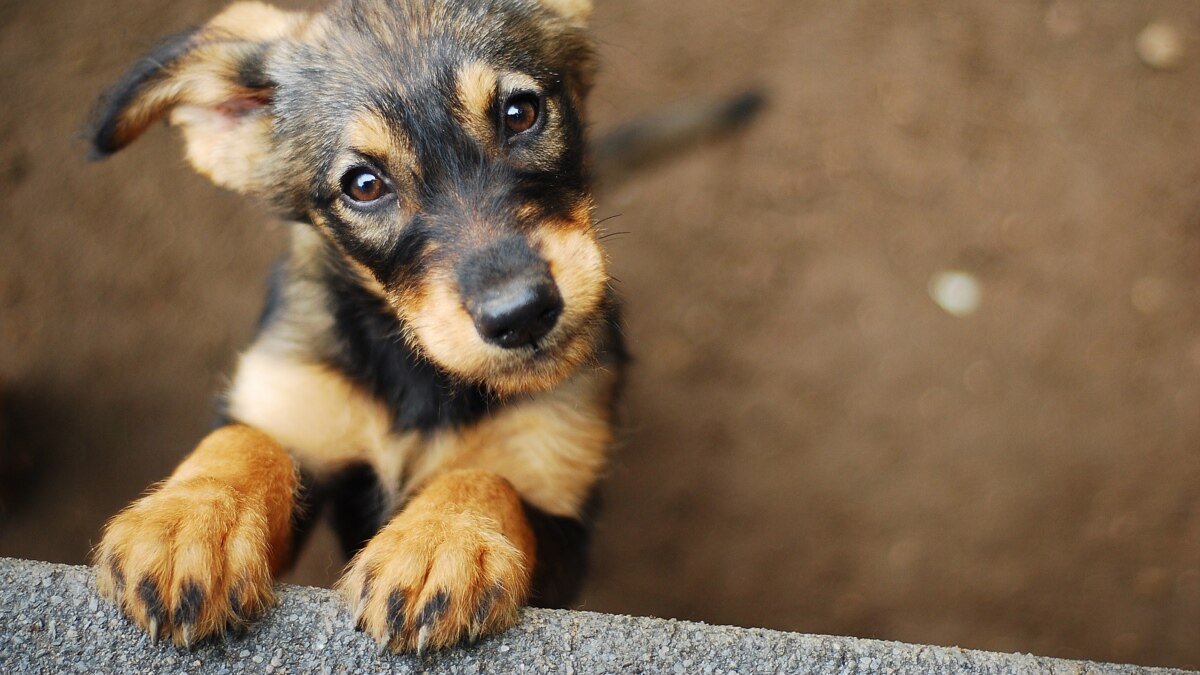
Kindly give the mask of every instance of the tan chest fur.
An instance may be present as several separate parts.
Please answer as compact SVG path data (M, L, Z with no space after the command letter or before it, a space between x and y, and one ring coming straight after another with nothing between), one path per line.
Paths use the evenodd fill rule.
M394 432L387 408L333 369L262 349L252 349L241 358L229 395L230 415L265 432L289 449L305 469L321 475L361 461L373 466L396 506L432 478L451 469L475 468L490 471L508 480L527 502L553 515L578 516L604 464L605 454L612 441L609 407L616 375L605 368L586 366L554 390L522 397L469 426L425 432Z

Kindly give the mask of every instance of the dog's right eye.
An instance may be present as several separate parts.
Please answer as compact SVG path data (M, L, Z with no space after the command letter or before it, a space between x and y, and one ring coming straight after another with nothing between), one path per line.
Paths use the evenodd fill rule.
M362 204L369 204L377 201L388 194L389 189L383 178L370 169L363 167L357 167L345 173L341 182L342 192L353 201Z
M541 102L538 96L530 92L522 92L509 97L504 103L501 112L506 135L515 136L529 131L535 127L539 121Z

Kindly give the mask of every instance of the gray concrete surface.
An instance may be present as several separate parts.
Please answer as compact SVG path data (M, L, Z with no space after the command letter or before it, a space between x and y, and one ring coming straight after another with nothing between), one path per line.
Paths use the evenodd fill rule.
M90 568L0 558L0 673L497 673L644 673L748 675L754 673L975 673L1166 673L1175 671L845 638L817 636L581 612L526 610L518 627L468 648L425 657L380 655L369 638L352 630L347 614L330 590L285 586L280 589L280 604L245 635L183 651L168 645L153 645L111 606L96 597Z

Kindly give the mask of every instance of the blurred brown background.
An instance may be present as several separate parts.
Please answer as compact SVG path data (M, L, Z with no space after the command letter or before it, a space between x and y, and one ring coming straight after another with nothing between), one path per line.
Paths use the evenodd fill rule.
M599 216L619 215L610 249L628 308L628 336L637 357L625 406L625 439L611 470L585 609L1148 664L1200 665L1200 4L1191 0L1016 2L721 0L599 0L595 24L605 69L593 106L599 129L679 99L764 85L772 107L747 134L708 147L602 195ZM254 206L209 185L184 167L177 139L159 129L106 164L87 165L75 136L94 96L161 35L210 17L223 2L0 0L0 380L5 380L9 444L0 461L0 554L81 563L105 519L165 474L209 427L213 396L254 326L265 270L281 248L281 232ZM961 318L940 308L930 287L945 270L962 270L958 286ZM309 582L332 579L341 563L318 545L294 578Z

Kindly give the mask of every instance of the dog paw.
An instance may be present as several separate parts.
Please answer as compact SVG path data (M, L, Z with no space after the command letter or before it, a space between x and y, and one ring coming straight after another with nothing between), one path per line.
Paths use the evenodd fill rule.
M444 514L401 514L370 541L349 566L338 586L352 609L358 629L368 633L379 643L381 650L426 652L448 647L506 629L514 624L528 593L530 573L524 554L503 533L495 520L482 514L460 512Z
M273 602L267 518L261 501L243 496L229 484L210 478L197 478L167 485L139 500L111 520L95 553L98 593L115 602L130 619L149 633L152 641L165 637L184 647L231 627L243 627Z

